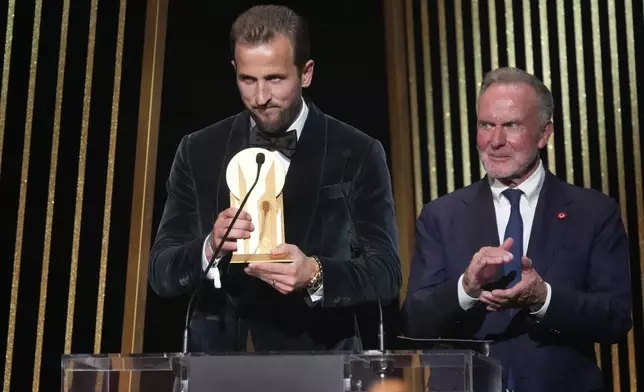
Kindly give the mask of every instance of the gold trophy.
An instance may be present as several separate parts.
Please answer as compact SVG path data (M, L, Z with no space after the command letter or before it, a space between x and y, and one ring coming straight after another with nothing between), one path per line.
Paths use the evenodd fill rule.
M250 238L237 240L237 251L233 253L231 263L270 262L293 262L288 254L272 255L270 251L285 241L284 224L283 190L286 174L285 168L279 160L276 153L260 148L247 148L236 154L227 165L226 178L230 193L230 206L239 208L243 200L247 197L246 203L243 209L250 214L255 230L251 233ZM263 164L260 163L259 154L264 154Z

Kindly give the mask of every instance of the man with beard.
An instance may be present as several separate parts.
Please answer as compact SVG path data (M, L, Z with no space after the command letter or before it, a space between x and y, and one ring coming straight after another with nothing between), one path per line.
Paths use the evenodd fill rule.
M190 327L189 350L202 352L243 351L250 331L254 351L340 350L359 350L363 347L358 326L361 308L377 312L375 287L383 303L396 307L401 283L401 269L397 251L397 232L389 173L382 144L352 127L324 114L311 102L303 98L302 90L311 84L314 68L305 21L290 9L280 6L255 6L239 16L231 29L232 63L245 111L184 137L178 148L167 184L168 197L150 257L149 278L151 287L160 297L176 296L194 289L237 210L230 206L225 170L232 157L245 148L258 147L274 151L287 172L283 190L285 241L273 251L277 254L288 253L293 263L267 263L233 264L220 269L237 249L236 239L248 238L258 225L257 218L242 210L201 289L198 305ZM360 332L376 332L375 324Z
M416 337L481 339L492 340L491 355L502 363L504 391L603 391L602 374L595 361L594 342L614 343L624 338L631 326L631 300L629 287L628 242L617 203L600 192L571 185L557 178L544 167L539 156L553 132L553 97L548 88L534 76L518 69L502 68L486 74L479 93L477 112L477 143L480 159L487 173L481 181L437 199L424 206L417 223L416 240L404 310L407 333Z

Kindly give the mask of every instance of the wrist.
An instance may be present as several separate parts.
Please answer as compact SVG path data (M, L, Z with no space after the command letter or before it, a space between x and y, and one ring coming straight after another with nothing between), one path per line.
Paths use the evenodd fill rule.
M464 292L469 296L473 298L479 298L480 295L482 291L480 287L473 287L473 286L468 283L470 283L470 279L468 277L466 272L463 276L462 283L462 287Z
M205 243L206 241L206 250L208 258L212 257L214 254L214 250L212 246L212 233L210 233L206 238Z
M537 293L535 300L530 306L529 304L529 309L534 312L540 309L544 306L547 299L547 291L548 293L547 285L545 281L541 280L537 285L536 289Z
M309 258L313 261L314 267L314 271L309 281L308 285L308 289L316 290L321 286L323 278L323 274L322 265L318 257L316 256L312 256Z

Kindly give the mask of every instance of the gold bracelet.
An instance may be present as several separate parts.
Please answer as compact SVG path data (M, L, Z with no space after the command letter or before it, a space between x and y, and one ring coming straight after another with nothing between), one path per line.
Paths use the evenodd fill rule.
M323 274L322 269L322 265L318 257L316 256L311 256L316 262L318 267L316 272L310 280L309 285L308 287L312 289L316 289L321 285Z

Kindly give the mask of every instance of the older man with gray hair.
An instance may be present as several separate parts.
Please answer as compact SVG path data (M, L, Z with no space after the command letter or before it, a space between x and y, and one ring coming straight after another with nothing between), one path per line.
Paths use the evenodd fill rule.
M477 149L487 174L482 180L437 199L424 206L417 223L416 240L404 310L407 332L410 336L492 340L491 355L502 363L504 391L600 391L605 387L595 359L594 343L614 343L624 338L631 327L631 300L628 258L628 241L617 202L600 192L571 185L559 179L544 167L539 155L553 133L553 97L549 89L534 76L516 68L500 68L487 74L482 83L477 106Z

